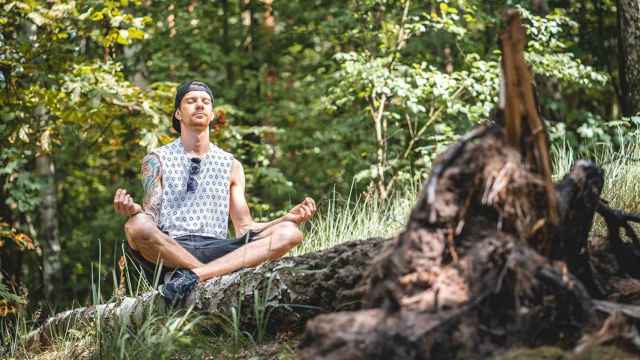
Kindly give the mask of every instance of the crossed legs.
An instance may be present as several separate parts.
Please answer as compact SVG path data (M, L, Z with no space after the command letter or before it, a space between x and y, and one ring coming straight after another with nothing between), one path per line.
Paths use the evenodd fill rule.
M130 247L139 252L147 260L154 263L162 259L164 266L178 268L188 268L198 275L201 282L214 277L223 275L245 267L254 267L268 260L277 259L299 244L303 240L303 235L294 222L286 221L271 226L260 233L258 238L225 255L206 264L202 263L170 237L158 229L156 225L148 215L141 213L130 218L125 225L125 233Z

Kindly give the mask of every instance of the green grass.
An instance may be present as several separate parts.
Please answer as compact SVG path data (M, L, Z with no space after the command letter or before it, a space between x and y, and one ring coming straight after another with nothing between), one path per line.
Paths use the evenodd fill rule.
M202 318L190 309L181 309L164 314L153 310L153 304L145 311L144 321L136 326L127 319L112 319L106 322L96 317L89 326L85 326L79 331L70 326L51 334L51 344L44 349L28 349L22 339L36 327L36 322L26 318L24 312L18 312L15 317L0 318L0 335L2 339L0 351L0 358L17 359L144 359L154 360L179 358L184 359L202 359L204 351L195 340L200 336L198 325ZM136 296L155 288L142 274L141 270L131 261L127 261L122 276L118 276L113 272L114 289L122 288L126 291L122 294L115 292L106 298L102 294L102 283L107 280L100 278L101 257L100 254L94 277L93 266L91 279L92 301L94 305L118 301L123 296ZM156 275L154 280L156 284L158 279Z
M318 212L310 222L303 243L293 251L291 255L298 255L328 248L346 241L365 239L373 237L390 237L396 235L405 225L411 209L415 203L417 194L416 186L409 185L395 191L387 199L381 200L377 195L364 196L351 193L347 195L345 199L340 199L335 193L327 204L320 204Z
M631 143L622 145L617 152L611 145L603 144L597 147L598 149L590 159L594 160L605 171L605 183L602 195L603 198L610 202L611 206L633 212L640 212L640 181L638 181L640 174L640 145ZM565 145L554 148L552 151L554 162L554 179L558 179L563 175L568 172L571 165L575 160L581 158L580 154L575 154L570 147Z
M605 178L604 187L601 196L604 200L608 201L611 207L622 209L628 212L640 213L640 145L633 143L622 144L617 152L610 144L602 144L594 147L598 149L589 159L593 160L604 170ZM573 152L571 148L565 145L552 148L552 156L554 168L554 179L558 180L569 171L571 164L576 160L582 158L588 159ZM601 217L597 216L594 225L594 232L601 234L607 233Z

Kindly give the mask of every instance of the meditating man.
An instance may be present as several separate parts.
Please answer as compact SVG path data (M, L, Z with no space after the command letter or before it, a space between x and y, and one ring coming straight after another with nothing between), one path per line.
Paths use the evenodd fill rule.
M166 276L162 292L168 302L173 303L181 300L189 294L197 282L232 272L241 268L257 266L267 260L281 257L304 239L298 226L310 219L316 211L314 200L308 197L282 217L267 223L253 222L245 197L245 179L242 164L231 155L210 142L210 124L213 120L213 94L206 84L196 81L187 81L179 86L176 91L173 127L180 134L179 138L168 144L152 151L143 159L142 168L144 198L141 207L124 188L116 190L113 206L118 213L130 217L124 227L130 250L138 262L147 267L160 261L165 268L176 269ZM230 215L237 238L229 240L227 228Z

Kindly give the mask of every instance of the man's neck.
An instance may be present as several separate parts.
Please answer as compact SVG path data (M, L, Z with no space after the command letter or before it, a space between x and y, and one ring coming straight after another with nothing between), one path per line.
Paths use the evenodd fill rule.
M186 154L201 157L207 154L209 150L209 145L210 141L209 135L208 128L204 131L195 131L191 129L184 128L181 132L180 140L184 148Z

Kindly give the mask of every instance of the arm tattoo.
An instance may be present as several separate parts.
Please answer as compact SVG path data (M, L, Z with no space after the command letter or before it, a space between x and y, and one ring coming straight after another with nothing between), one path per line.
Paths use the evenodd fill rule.
M162 202L161 164L159 157L154 154L149 154L143 159L142 166L143 187L144 191L143 208L145 213L151 216L155 223L159 224L160 211Z

